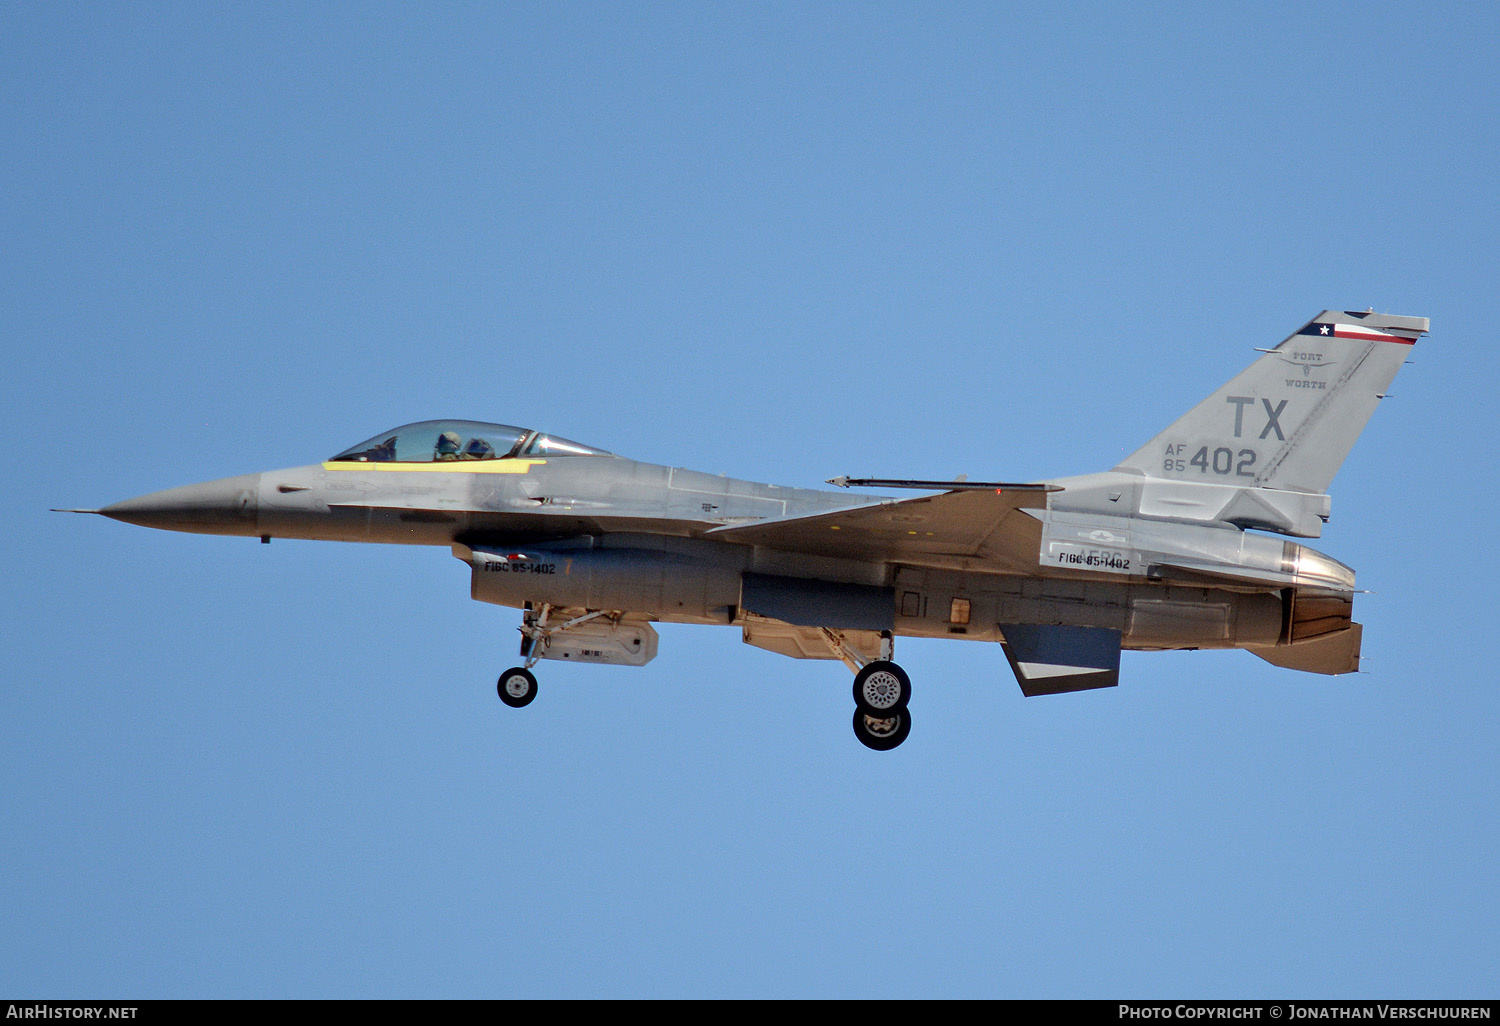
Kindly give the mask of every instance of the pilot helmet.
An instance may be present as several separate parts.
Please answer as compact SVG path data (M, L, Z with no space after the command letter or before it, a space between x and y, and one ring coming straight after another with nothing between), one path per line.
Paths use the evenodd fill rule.
M435 447L435 455L440 458L457 456L461 442L459 435L451 431L445 431L438 437Z
M495 454L494 447L486 440L476 436L471 439L464 448L463 456L470 459L484 459L493 458Z

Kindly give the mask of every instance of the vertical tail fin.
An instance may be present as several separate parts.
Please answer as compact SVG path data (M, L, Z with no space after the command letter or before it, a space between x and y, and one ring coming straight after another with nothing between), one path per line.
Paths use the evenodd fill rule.
M1429 330L1428 318L1325 310L1114 468L1158 480L1317 494L1324 493L1418 338Z

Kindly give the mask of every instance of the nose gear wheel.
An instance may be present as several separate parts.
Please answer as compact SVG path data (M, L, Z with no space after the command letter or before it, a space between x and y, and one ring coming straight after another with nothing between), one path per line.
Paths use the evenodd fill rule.
M505 704L514 708L524 707L535 699L537 691L537 682L535 676L527 669L520 667L514 667L501 674L497 682L497 692L499 697Z

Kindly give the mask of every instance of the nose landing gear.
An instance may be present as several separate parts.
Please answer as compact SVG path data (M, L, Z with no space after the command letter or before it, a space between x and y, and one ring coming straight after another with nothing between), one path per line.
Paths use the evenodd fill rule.
M528 606L523 616L523 623L519 629L522 635L520 653L524 660L523 666L509 668L501 674L497 682L497 693L502 702L513 708L521 708L534 701L537 691L537 680L531 669L540 659L551 641L553 634L600 616L600 612L590 613L559 625L548 625L552 606L544 604L539 610L533 610Z

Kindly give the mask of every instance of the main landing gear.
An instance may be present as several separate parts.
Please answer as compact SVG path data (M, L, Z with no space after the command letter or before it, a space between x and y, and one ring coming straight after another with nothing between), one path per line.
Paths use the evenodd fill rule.
M856 672L853 684L853 696L856 706L853 719L853 728L856 738L867 747L879 751L891 750L901 744L911 732L911 715L907 707L911 694L911 682L905 671L892 660L894 642L891 632L881 632L880 659L862 663L858 656L833 632L825 632L837 655Z

